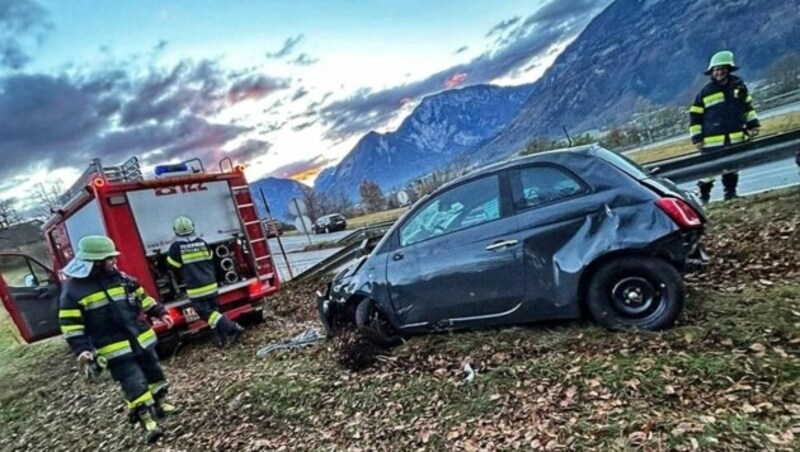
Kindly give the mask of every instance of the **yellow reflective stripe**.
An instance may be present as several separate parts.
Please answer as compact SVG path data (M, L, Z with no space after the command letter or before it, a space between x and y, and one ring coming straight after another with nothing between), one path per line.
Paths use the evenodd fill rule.
M689 127L690 134L694 136L702 133L702 125L693 125Z
M148 330L140 334L137 338L138 343L140 344L142 348L147 348L147 347L156 343L157 339L155 331L152 329L148 329Z
M734 144L739 143L745 141L745 136L744 132L735 132L730 134L729 135L729 139L731 144Z
M149 390L154 396L161 392L162 390L167 388L168 384L166 381L159 381L161 382L153 383L148 385Z
M146 311L153 307L156 304L154 299L152 297L146 296L142 301L142 309Z
M85 326L83 325L61 325L60 328L62 333L65 333L73 331L81 330L85 330Z
M132 410L136 408L141 405L145 405L149 406L154 404L154 399L152 393L148 390L142 395L131 401L128 401L128 410Z
M702 114L704 113L704 109L702 106L692 105L690 109L690 113Z
M82 318L82 314L80 310L78 309L62 309L60 310L59 311L59 318Z
M209 325L212 329L216 327L221 317L221 314L217 311L213 311L210 315L208 321Z
M64 333L62 333L65 339L69 339L75 337L82 336L86 335L84 330L79 330L77 331L72 331Z
M753 100L751 95L748 95L746 98L745 102L749 104L752 103L752 99Z
M97 350L98 354L102 355L109 359L111 359L128 354L128 353L132 353L132 349L128 340L126 340L113 343L102 347Z
M174 267L178 268L182 267L182 264L171 257L169 256L167 256L167 260L168 264Z
M705 147L706 146L714 146L723 145L725 141L725 136L723 135L714 135L716 136L712 136L704 137L703 142Z
M95 309L104 306L108 304L108 300L104 292L100 291L91 294L83 298L78 303L88 309ZM125 295L125 289L122 287L116 287L107 290L108 294L112 299L116 300Z
M216 293L219 285L215 282L201 287L195 288L187 288L187 295L191 298L197 298L209 295Z
M200 250L202 251L197 251L189 253L183 254L182 253L181 257L184 263L189 263L199 261L203 261L211 259L211 253L207 250Z
M749 122L758 119L758 116L755 110L751 110L747 113L746 118L746 122Z
M724 94L725 93L719 92L704 97L702 100L706 108L717 104L725 101Z

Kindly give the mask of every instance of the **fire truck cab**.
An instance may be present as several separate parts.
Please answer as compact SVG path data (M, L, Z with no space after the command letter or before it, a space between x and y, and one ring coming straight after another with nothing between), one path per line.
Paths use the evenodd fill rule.
M60 205L42 227L43 236L52 258L52 268L24 254L0 253L0 296L22 340L30 343L60 334L58 323L58 300L64 277L59 271L72 259L82 236L101 234L112 238L121 254L117 261L120 269L138 279L145 291L166 307L175 324L171 330L159 321L153 324L163 352L175 347L183 336L195 334L208 326L191 307L182 283L167 266L166 254L173 239L172 220L180 214L194 219L197 235L205 240L213 251L219 289L220 311L233 320L245 317L261 318L265 298L279 290L280 282L270 251L266 232L260 220L242 168L227 158L220 162L218 172L207 172L198 159L175 165L156 166L154 177L144 177L136 157L119 166L105 167L96 158L81 177L60 199Z

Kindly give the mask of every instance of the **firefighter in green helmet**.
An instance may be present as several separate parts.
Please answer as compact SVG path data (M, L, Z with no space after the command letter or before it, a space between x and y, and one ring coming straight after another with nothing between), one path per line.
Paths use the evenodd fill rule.
M116 269L116 258L119 254L112 240L104 236L86 236L80 240L77 255L62 271L69 278L64 287L60 298L59 321L62 334L81 363L99 362L105 365L114 380L119 383L127 403L129 418L132 423L139 423L144 432L145 440L151 444L163 434L159 424L163 417L176 412L176 408L166 401L168 384L155 351L156 335L153 329L141 319L141 314L158 319L171 328L173 323L163 307L147 294L135 279Z
M229 319L220 313L217 299L218 287L212 253L207 243L195 234L195 225L191 218L182 215L173 219L173 231L177 239L171 244L168 253L167 262L179 275L186 285L186 291L193 307L200 317L207 322L214 332L217 345L221 347L234 344L245 330L239 324Z
M702 88L690 108L690 133L693 144L702 152L711 152L723 150L730 146L745 142L759 133L760 125L757 114L752 105L753 100L746 85L740 78L731 74L739 69L734 62L734 56L731 51L725 50L714 53L705 74L710 76L710 81ZM724 198L728 200L737 197L738 173L734 171L723 171L722 182L724 189ZM701 199L706 203L710 201L710 197L714 182L714 177L697 182Z

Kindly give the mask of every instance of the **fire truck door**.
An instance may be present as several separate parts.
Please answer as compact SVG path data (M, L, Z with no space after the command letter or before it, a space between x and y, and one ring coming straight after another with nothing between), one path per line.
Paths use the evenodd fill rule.
M24 341L29 343L60 334L58 322L58 308L60 292L60 284L55 274L33 258L20 254L0 254L0 294L5 308Z

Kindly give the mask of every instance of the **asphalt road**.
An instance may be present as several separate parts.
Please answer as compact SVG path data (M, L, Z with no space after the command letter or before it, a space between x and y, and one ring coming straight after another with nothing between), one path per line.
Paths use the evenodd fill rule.
M335 232L327 234L311 234L307 237L305 234L293 235L284 235L279 238L282 243L284 248L287 253L291 253L299 251L309 245L309 239L314 244L325 242L335 242L351 233L350 229L345 231ZM276 254L280 252L280 249L277 238L271 238L269 241L270 247Z
M307 238L305 234L295 235L286 235L279 237L285 252L285 257L281 252L277 237L269 239L270 248L273 254L275 263L282 281L287 281L291 280L293 276L300 273L326 258L342 248L332 248L307 252L301 252L305 247L309 245L309 239L314 244L325 242L334 242L344 237L352 232L348 230L326 234L310 234Z
M782 160L764 164L741 170L739 174L738 195L744 196L769 190L779 188L800 184L800 173L793 157ZM712 201L723 199L724 190L719 177L717 177L711 195ZM678 185L682 188L692 191L697 191L696 182L687 182Z

